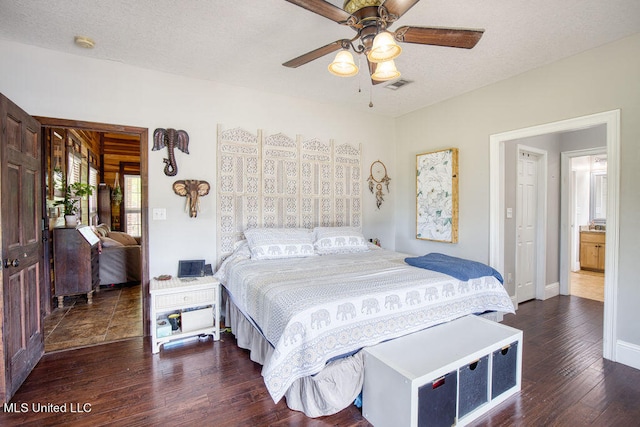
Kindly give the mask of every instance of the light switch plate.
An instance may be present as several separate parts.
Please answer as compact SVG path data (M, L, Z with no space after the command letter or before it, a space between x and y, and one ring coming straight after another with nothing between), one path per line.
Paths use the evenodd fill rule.
M152 212L152 216L153 220L166 220L166 209L164 208L153 208Z

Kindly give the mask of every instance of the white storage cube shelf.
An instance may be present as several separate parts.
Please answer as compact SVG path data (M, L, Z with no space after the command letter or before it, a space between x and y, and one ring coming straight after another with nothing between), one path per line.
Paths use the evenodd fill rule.
M466 425L519 391L521 386L522 331L476 316L468 316L364 349L365 373L363 392L363 416L376 427L409 427Z

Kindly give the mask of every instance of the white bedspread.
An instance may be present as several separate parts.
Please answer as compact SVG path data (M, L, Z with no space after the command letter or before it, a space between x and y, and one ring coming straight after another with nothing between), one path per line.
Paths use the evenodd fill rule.
M514 313L514 308L508 295L496 277L484 277L465 282L443 274L410 266L403 262L405 255L384 250L373 250L368 252L293 259L255 261L241 255L230 258L216 275L220 278L237 307L257 325L265 337L274 347L273 355L264 365L262 373L267 388L274 402L278 402L296 379L317 373L333 358L353 352L361 348L410 333L469 314L490 310Z

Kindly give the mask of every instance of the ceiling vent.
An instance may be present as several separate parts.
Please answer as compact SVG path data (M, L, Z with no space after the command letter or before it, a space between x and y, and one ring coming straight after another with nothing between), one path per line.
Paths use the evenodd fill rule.
M400 79L396 81L385 86L385 88L392 90L397 90L402 87L411 83L413 83L413 81L406 80L404 79Z

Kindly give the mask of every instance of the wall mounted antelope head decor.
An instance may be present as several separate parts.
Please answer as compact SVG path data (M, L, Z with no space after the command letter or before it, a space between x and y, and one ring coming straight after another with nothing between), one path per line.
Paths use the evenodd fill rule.
M199 197L207 195L210 189L210 185L207 181L186 179L188 180L178 180L173 183L173 189L176 194L187 198L186 203L185 211L188 211L190 217L197 217L197 213L199 210Z
M159 128L154 131L154 142L152 151L154 151L167 147L169 157L162 160L165 164L164 173L168 176L175 176L177 173L177 167L174 150L176 148L180 149L183 153L189 154L188 147L189 141L189 137L186 131L182 130L168 129Z

